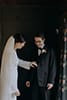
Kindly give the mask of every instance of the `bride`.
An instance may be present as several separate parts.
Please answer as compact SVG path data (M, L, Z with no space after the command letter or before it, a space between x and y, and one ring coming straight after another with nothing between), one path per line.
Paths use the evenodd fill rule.
M34 62L29 62L21 60L17 57L16 50L19 49L23 48L25 46L25 42L24 39L21 34L15 34L14 36L10 36L8 40L4 49L3 55L2 58L1 68L0 83L0 100L16 100L16 96L19 96L20 94L20 93L17 87L17 73L18 75L17 71L17 67L18 65L22 67L22 68L29 69L30 69L30 66L34 67L33 66L33 64L37 66L38 65Z

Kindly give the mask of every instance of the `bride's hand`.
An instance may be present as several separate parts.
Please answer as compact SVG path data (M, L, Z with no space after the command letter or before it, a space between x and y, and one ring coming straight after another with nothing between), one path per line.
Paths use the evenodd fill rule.
M20 93L18 89L17 91L12 94L12 95L19 96L20 96Z
M33 68L37 67L37 63L34 61L32 62L31 63L31 67L33 67Z

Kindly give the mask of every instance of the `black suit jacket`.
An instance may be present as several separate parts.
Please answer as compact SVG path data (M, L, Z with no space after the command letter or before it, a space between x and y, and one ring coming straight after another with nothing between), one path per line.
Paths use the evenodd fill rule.
M48 84L46 83L53 83L54 84L56 73L56 60L55 55L53 49L47 48L47 52L42 54L39 56L37 58L38 65L37 72L38 85L42 87L44 87Z

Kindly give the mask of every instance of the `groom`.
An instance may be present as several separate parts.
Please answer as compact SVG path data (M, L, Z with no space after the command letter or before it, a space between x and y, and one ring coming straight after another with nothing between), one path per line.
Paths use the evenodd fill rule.
M36 49L37 52L36 57L37 63L38 65L36 74L33 76L36 77L37 76L36 80L35 78L36 84L36 85L33 84L34 89L33 87L32 89L32 100L50 100L50 93L52 88L53 88L55 80L56 74L56 60L55 56L54 51L53 49L48 47L46 43L46 38L47 40L46 35L45 33L37 33L34 38L34 41L37 48Z

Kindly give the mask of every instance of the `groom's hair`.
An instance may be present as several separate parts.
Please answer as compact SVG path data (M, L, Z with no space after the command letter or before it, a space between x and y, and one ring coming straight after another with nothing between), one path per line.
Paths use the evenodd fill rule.
M20 43L25 42L24 37L22 34L23 33L15 33L17 34L13 34L15 35L13 36L15 40L15 43L20 42Z
M34 37L41 37L43 39L47 37L46 33L41 32L37 32Z

